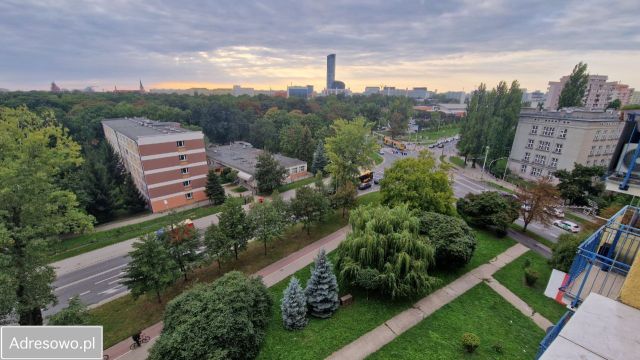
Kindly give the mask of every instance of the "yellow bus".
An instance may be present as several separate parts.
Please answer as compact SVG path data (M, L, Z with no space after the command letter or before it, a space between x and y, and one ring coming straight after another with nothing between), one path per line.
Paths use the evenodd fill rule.
M406 149L406 145L402 142L397 140L392 139L391 137L385 136L383 139L384 144L388 146L390 146L394 148L402 151Z

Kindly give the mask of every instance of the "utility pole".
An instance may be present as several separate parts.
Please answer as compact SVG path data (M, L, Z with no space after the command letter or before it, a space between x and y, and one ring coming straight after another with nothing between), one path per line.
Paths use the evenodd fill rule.
M488 156L489 148L491 147L487 146L486 145L485 155L482 170L481 178L482 180L484 176L486 161Z

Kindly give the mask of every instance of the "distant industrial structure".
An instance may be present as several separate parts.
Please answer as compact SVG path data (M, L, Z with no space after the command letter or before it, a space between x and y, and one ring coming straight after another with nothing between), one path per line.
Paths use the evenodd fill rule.
M589 75L587 86L583 98L583 107L589 110L605 110L608 104L616 99L620 100L622 106L629 104L634 90L627 85L614 81L608 81L607 75ZM561 77L560 81L550 81L549 83L547 96L544 108L548 110L555 110L558 108L560 95L565 85L569 79L569 75Z
M114 86L114 88L113 92L116 93L137 93L142 94L146 93L146 91L140 79L138 89L130 89L132 90L126 89L118 89L117 86Z
M227 145L211 145L206 151L210 168L219 173L226 167L236 170L240 184L255 190L257 187L255 176L257 158L264 150L254 148L249 142L238 141ZM274 157L287 171L285 182L287 183L302 179L310 176L307 170L307 164L305 161L289 157L279 154L273 154Z
M307 85L305 86L288 86L287 89L287 97L290 98L294 97L297 98L309 99L309 98L313 97L314 92L314 88L313 85Z
M185 129L178 122L160 122L142 118L103 119L102 124L106 140L122 160L126 169L131 175L136 186L154 213L166 211L206 200L205 190L208 167L204 144L204 136L202 132Z
M524 178L535 180L543 176L555 181L554 172L563 169L571 171L576 163L587 166L608 166L614 153L624 125L615 112L593 111L582 109L567 108L559 111L539 111L532 109L525 109L521 111L509 159L509 167L512 172Z

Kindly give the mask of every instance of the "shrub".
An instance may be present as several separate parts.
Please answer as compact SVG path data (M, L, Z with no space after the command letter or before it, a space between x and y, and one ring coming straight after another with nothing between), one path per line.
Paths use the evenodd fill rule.
M526 268L524 269L524 273L525 283L529 286L534 286L540 276L538 272L537 272L531 268Z
M57 313L49 317L48 325L63 325L89 325L89 315L87 311L87 307L81 302L79 296L76 295L70 299L68 306Z
M523 268L525 268L525 269L530 267L531 265L531 260L528 258L527 257L523 263Z
M307 306L305 294L297 278L294 275L291 279L287 288L285 289L283 298L281 302L282 319L284 327L288 330L296 330L304 328L308 321L307 316Z
M337 280L333 272L331 263L326 256L325 250L321 249L315 260L315 266L306 287L305 294L307 298L307 304L312 316L322 318L328 318L337 310L339 306L338 287Z
M578 236L570 234L563 234L558 238L558 242L553 247L553 252L552 257L549 262L552 267L564 272L569 272L581 240Z
M488 191L478 194L468 194L463 198L461 198L457 201L456 206L458 211L466 221L475 226L494 229L498 235L505 236L509 225L519 217L519 206L516 200L510 196L503 196L498 192L492 191Z
M504 353L504 346L502 342L498 342L492 345L492 349L497 353L500 354Z
M224 359L254 359L258 354L261 345L265 337L265 330L271 318L272 302L270 295L260 278L249 278L236 270L226 274L211 284L196 286L178 296L168 304L164 316L164 326L160 337L151 350L149 360Z
M440 269L454 269L459 268L467 264L470 260L476 247L477 241L473 230L461 219L432 212L425 212L420 219L420 233L426 235L435 248L435 266Z
M464 333L462 336L462 342L463 346L468 353L473 353L479 347L480 343L480 338L476 335L472 333Z

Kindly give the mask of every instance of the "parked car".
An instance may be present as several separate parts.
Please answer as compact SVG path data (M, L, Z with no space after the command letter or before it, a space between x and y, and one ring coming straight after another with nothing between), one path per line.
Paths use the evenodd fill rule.
M374 178L374 184L378 185L381 179L383 178L379 177L376 177L378 178Z
M379 152L380 155L384 155L386 153L381 149Z
M439 148L443 148L444 146L444 144L442 143L440 143L436 146Z
M553 226L554 225L566 231L568 231L574 233L578 233L580 230L580 226L572 222L564 220L557 220L553 222Z
M371 188L372 186L371 182L366 182L358 185L358 189L361 190L365 190Z
M521 209L522 209L527 212L531 210L531 205L527 203L525 203L521 205Z
M438 145L436 144L431 144L427 147L431 149L432 149L436 147Z
M564 212L562 208L558 207L554 207L546 208L545 206L544 211L553 216L560 218L564 218Z

